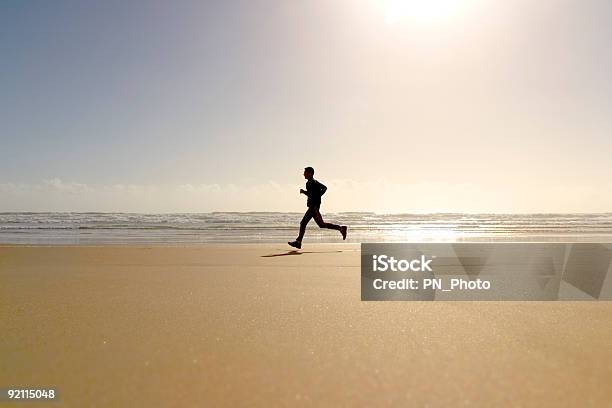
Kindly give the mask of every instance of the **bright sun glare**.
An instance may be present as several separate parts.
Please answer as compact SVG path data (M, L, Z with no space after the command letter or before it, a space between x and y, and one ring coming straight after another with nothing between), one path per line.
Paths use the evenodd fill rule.
M409 20L416 23L431 23L443 21L448 19L459 13L464 5L465 0L390 0L386 3L385 16L385 21L389 24L394 24L405 20Z

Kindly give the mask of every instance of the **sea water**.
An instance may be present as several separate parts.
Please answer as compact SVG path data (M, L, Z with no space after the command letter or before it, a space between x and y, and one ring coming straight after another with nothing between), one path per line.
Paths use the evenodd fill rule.
M161 214L115 213L17 213L0 213L0 243L11 244L189 244L212 243L283 243L296 237L303 213L255 212L232 212ZM354 213L322 213L325 221L349 226L348 242L428 242L503 241L612 242L612 213L588 214L463 214L459 213L427 214L379 214L367 212ZM304 242L342 242L340 235L337 231L321 229L312 221L308 228Z

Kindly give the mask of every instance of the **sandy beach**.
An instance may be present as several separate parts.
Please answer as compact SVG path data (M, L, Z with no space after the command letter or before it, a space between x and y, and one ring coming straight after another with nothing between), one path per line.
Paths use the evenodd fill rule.
M359 246L355 244L315 244L293 254L282 243L186 246L0 246L0 387L48 386L58 388L61 401L48 405L73 407L182 406L516 406L533 407L552 406L609 406L612 396L612 302L360 302Z

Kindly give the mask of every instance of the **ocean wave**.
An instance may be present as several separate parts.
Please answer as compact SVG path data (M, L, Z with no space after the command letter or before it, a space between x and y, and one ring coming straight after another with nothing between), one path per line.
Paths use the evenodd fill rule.
M0 214L0 243L113 242L238 242L282 242L296 234L303 213L251 212L232 212L153 214L84 212L61 213L5 212ZM612 237L612 213L584 214L469 214L465 213L419 214L378 214L371 212L344 212L340 213L323 213L326 220L349 226L349 238L352 242L379 241L426 240L431 239L468 240L486 237L494 239L511 239L515 237L537 236L552 237L568 236L574 239L586 239L590 237ZM308 238L321 241L337 239L336 235L328 231L319 230L313 221L309 227Z

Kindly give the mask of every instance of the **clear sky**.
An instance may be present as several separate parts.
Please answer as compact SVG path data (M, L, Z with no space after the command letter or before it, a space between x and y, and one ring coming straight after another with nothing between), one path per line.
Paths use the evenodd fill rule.
M4 0L0 4L0 211L301 211L304 207L302 168L307 165L315 166L315 176L330 187L322 211L435 212L595 212L612 210L612 2L606 0L504 1L465 0L143 1L42 1Z

